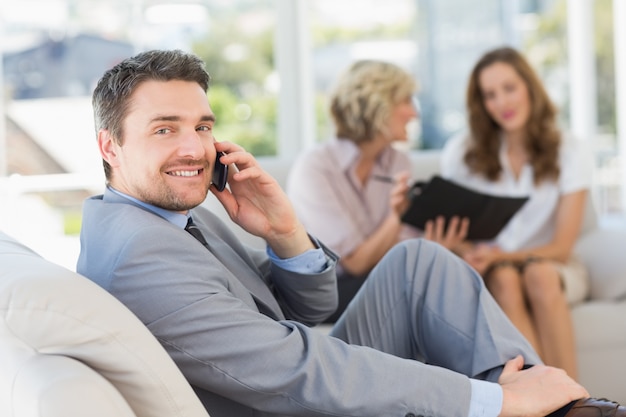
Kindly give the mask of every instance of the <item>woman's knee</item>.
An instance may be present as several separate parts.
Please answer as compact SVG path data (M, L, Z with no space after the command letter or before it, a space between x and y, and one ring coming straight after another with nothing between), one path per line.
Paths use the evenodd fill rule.
M521 283L521 277L517 268L511 264L502 264L491 269L484 279L489 290L499 303L503 303L510 304L523 302L523 289Z
M485 280L490 288L493 288L499 291L514 290L512 289L519 290L520 286L521 278L519 271L513 264L500 264L492 267L485 275Z
M559 272L555 265L551 262L547 261L533 262L525 266L523 273L523 284L529 300L532 303L542 302L543 303L551 303L559 298L564 297L562 282Z

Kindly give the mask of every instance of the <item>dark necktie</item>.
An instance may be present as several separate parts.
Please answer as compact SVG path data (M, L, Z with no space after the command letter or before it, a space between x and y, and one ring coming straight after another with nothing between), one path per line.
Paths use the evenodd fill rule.
M188 232L202 244L203 244L208 250L209 246L207 242L199 229L194 223L191 217L188 220L185 230Z
M208 249L210 250L210 248L204 237L199 229L194 223L191 217L190 217L185 228L186 231L188 232ZM266 303L261 301L258 297L251 293L256 305L261 313L276 320L280 319L272 309ZM280 309L277 303L275 308Z

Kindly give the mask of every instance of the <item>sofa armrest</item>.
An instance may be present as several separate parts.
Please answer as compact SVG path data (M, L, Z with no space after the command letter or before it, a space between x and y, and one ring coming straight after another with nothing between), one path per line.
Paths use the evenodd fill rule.
M626 229L611 229L598 227L581 236L576 245L574 251L588 269L590 277L590 299L609 300L615 300L626 299L626 257L624 253L626 246Z
M137 417L119 391L107 380L101 375L80 361L66 356L54 355L33 355L25 359L20 365L19 370L12 378L10 387L12 408L9 414L18 417L87 417Z
M74 272L48 261L4 233L0 232L0 416L30 416L31 414L15 414L16 404L29 397L29 404L40 404L45 408L40 415L52 416L53 402L67 399L64 387L68 387L77 398L72 408L68 406L66 416L75 416L85 402L94 402L94 408L102 400L111 406L86 415L101 416L107 415L124 416L134 415L160 417L208 417L208 414L186 379L161 344L132 312L117 299L93 282ZM84 390L91 391L102 387L102 393L93 392L90 397L81 394ZM64 360L37 359L41 355L68 359ZM66 375L59 369L67 365ZM82 389L72 388L78 384Z

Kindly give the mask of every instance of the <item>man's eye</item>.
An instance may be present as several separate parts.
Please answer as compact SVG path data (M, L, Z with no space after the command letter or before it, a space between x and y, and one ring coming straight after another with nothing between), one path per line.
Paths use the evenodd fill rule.
M156 134L166 134L170 132L170 129L166 128L161 128L163 129L158 129L156 132Z
M204 126L200 126L196 129L199 131L210 131L211 129L211 127L210 126L202 125Z

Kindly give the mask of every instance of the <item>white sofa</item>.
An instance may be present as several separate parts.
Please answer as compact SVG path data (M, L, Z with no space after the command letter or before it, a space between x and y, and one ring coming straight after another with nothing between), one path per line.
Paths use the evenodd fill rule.
M0 232L0 417L209 417L207 413L192 389L167 353L144 325L125 306L104 290L86 278L44 259L6 234Z
M575 250L590 271L590 278L588 296L583 302L571 306L575 328L580 381L590 392L593 396L602 396L626 404L626 384L622 379L626 374L626 230L604 229L598 226L593 205L590 201L585 218L583 230ZM414 179L427 179L439 172L439 151L421 151L412 153ZM292 160L288 159L260 158L259 162L284 188ZM242 239L252 245L263 247L264 243L258 238L248 234L236 226L232 226ZM204 205L223 217L227 217L223 209L214 198L209 197Z

